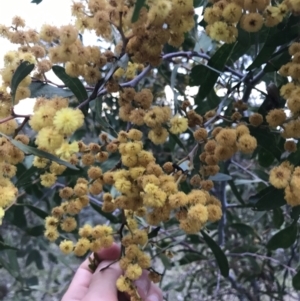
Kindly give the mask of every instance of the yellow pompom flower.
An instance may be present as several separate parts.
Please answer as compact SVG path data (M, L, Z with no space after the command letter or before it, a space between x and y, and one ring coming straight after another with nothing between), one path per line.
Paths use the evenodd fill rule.
M51 42L59 37L59 31L57 27L45 24L41 27L41 29L39 35L41 39L47 42Z
M117 279L116 285L117 287L120 292L126 292L130 290L132 286L132 284L130 280L126 277L122 275Z
M65 26L61 26L59 30L59 36L61 43L65 45L69 45L75 42L77 38L78 34L78 32L76 28L72 25L63 25Z
M142 149L142 143L136 142L129 142L125 144L125 150L126 154L133 155L140 153L140 152Z
M213 222L215 222L221 219L222 215L222 208L221 210L220 206L214 204L210 204L207 206L208 216L208 221Z
M170 129L169 129L172 134L178 134L182 133L186 131L188 127L188 119L184 117L179 116L177 115L170 119Z
M58 111L57 111L54 117L53 123L56 129L61 133L65 135L71 135L72 133L83 125L84 117L83 112L82 114L81 110L69 108L64 108Z
M269 178L269 182L276 188L281 189L287 187L288 184L291 177L291 170L288 168L284 166L280 165L281 166L274 167L270 172Z
M75 246L74 250L74 254L77 256L82 256L89 250L90 246L90 241L86 238L82 237L84 238L79 238L79 239Z
M134 168L130 168L129 171L131 178L135 180L139 177L143 175L145 171L145 168L143 167L132 167Z
M56 217L52 216L47 216L45 219L45 228L47 229L52 227L53 228L57 228L58 224L59 224L59 220Z
M59 236L59 234L56 228L48 228L44 233L44 235L48 240L52 242L56 240Z
M148 187L151 186L156 186L152 184L147 184L146 186L147 188L145 189L149 191L149 193L146 193L143 197L144 204L145 206L154 207L160 207L164 206L167 197L166 193L160 190L152 189L154 187ZM147 189L148 188L150 189Z
M213 39L217 41L227 41L230 37L230 31L229 31L227 23L221 21L217 21L211 25L207 26L206 30L209 36Z
M274 109L270 111L269 112L266 117L266 120L271 127L276 127L279 125L280 125L285 122L286 118L286 114L285 114L284 110L280 109Z
M110 226L104 225L98 225L93 228L91 233L92 237L96 239L99 238L103 238L103 237L112 235L113 231L113 230Z
M168 132L165 128L161 127L154 127L156 128L151 129L148 134L148 138L155 144L157 145L159 144L163 144L167 139L169 135Z
M223 146L231 146L235 144L237 136L236 133L235 129L222 129L216 136L215 138L218 143L219 144Z
M62 253L68 255L66 254L70 254L73 251L74 245L72 241L70 240L65 240L60 243L59 247Z
M242 15L242 9L238 4L234 3L228 3L230 4L226 5L222 13L223 18L228 22L233 23L237 23L240 19Z
M241 28L248 32L258 32L262 27L264 22L263 18L260 14L255 12L256 13L251 13L243 15L240 20L240 24Z
M50 187L55 183L57 178L55 174L51 173L44 173L46 174L40 175L41 183L44 187Z
M0 207L5 207L11 204L16 199L17 193L17 189L11 184L9 185L0 185ZM10 181L9 183L11 183Z
M60 225L62 230L66 231L67 232L71 232L77 227L77 223L74 217L66 217L61 223Z
M203 224L208 221L208 212L207 207L201 204L197 204L189 208L188 213L188 218L192 219L193 220L198 221Z
M0 124L0 132L2 132L4 134L8 135L12 135L15 131L17 129L18 125L15 119L11 119L13 120L10 120L4 123Z
M60 147L55 151L56 155L57 155L61 158L65 160L69 160L71 156L79 151L78 142L75 141L70 144L66 142L62 143Z
M2 221L5 214L5 212L3 208L1 206L0 208L0 225L2 225Z
M142 274L142 268L137 264L129 264L125 272L125 277L126 275L129 279L133 280L137 280Z
M55 162L52 162L50 166L50 172L56 175L60 175L65 171L67 167L63 165L61 165Z
M63 136L55 129L51 127L47 127L43 128L38 132L37 137L35 143L40 147L49 150L54 150L61 146L61 145L63 141Z
M131 182L127 180L123 179L117 179L115 183L115 187L119 192L123 193L127 194L126 193L130 192L131 188Z
M237 144L239 150L244 153L251 153L255 150L257 146L257 142L256 138L250 135L244 135L240 137Z

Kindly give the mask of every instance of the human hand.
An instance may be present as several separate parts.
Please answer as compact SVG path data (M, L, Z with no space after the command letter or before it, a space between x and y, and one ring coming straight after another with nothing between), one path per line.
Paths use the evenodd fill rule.
M90 270L89 265L90 263L88 259L83 262L78 269L67 291L61 301L127 301L129 300L125 294L117 291L116 282L120 275L122 275L122 271L117 262L100 272L102 268L106 267L120 257L120 247L114 243L110 248L103 249L97 253L100 263L94 273ZM144 270L142 275L135 283L139 294L144 301L163 301L162 294L160 289L148 279L148 272Z

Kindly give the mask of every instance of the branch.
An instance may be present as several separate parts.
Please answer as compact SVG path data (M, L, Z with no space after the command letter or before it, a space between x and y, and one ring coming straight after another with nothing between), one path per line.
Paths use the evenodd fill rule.
M104 79L102 79L101 84L95 86L93 93L83 102L76 108L82 108L98 96L106 94L108 90L104 86L107 81L111 78L118 66L116 62L111 68L106 75ZM162 60L167 60L171 59L175 57L185 57L189 59L192 57L199 57L208 60L212 58L206 54L200 52L190 51L179 51L172 53L162 55ZM145 77L152 68L149 64L141 73L132 80L128 82L120 84L120 87L124 88L125 87L133 87L137 85L141 79ZM228 66L225 66L225 70L228 71L240 79L240 80L246 78L245 75L233 69Z
M245 252L243 253L230 253L226 254L227 256L232 257L244 257L248 256L257 258L261 260L267 260L272 262L277 265L280 265L293 274L296 274L296 270L293 268L289 266L284 264L278 260L271 257L270 257L263 255L255 253Z
M225 229L227 221L226 210L227 204L226 193L226 189L227 181L222 181L218 186L217 195L221 202L222 206L222 215L221 219L218 224L218 243L221 247L222 246L225 244Z
M245 172L247 173L255 179L258 179L267 186L269 186L269 183L265 181L260 178L255 174L250 171L246 168L235 161L233 160L231 160L231 163L237 167L241 169Z
M185 57L189 58L194 57L199 57L208 60L212 59L211 58L210 56L206 54L201 52L191 51L178 51L180 52L176 52L163 55L162 58L163 60L167 60L176 57ZM225 70L228 71L239 78L245 77L244 76L244 75L231 68L227 66L225 66Z

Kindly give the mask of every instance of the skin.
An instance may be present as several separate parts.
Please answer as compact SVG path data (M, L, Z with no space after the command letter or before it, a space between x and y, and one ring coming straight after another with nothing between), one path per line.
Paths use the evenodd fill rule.
M114 263L108 268L102 271L99 270L107 266L115 260L119 258L120 252L120 248L117 244L113 244L110 248L100 250L97 254L101 261L94 273L88 268L89 260L87 259L82 263L75 274L73 279L67 291L61 301L126 301L130 300L126 295L117 291L116 282L119 276L122 275L122 271L118 263ZM160 289L147 278L148 272L144 270L142 276L134 283L143 301L163 301L162 293Z

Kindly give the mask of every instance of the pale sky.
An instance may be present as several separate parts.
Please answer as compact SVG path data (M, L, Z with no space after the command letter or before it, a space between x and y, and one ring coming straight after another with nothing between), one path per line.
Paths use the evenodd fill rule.
M31 0L12 0L6 1L0 0L4 2L1 6L0 15L0 23L9 26L13 17L17 15L21 17L25 20L27 26L38 31L44 23L51 24L58 26L67 24L71 22L71 13L70 6L73 0L44 0L38 5L31 3ZM0 68L3 68L3 57L6 52L13 49L17 49L18 45L13 45L7 40L0 37ZM34 100L26 99L21 101L19 105L15 109L16 113L23 114L31 114L34 103ZM55 82L59 83L59 81L56 77Z
M72 2L71 0L44 0L38 5L31 3L31 0L10 0L8 1L0 0L4 4L1 4L0 17L0 24L3 24L9 26L13 17L17 15L25 19L27 26L34 29L39 30L42 24L46 23L55 25L60 26L58 25L68 24L71 20L70 6ZM6 39L0 38L0 67L4 66L3 65L3 55L9 50L17 48L17 45L11 45Z
M0 0L0 1L4 2L1 7L0 14L0 24L3 24L7 26L11 25L12 18L17 15L23 18L26 23L26 27L32 28L38 31L43 24L52 24L58 26L69 24L72 20L70 7L72 3L72 0L44 0L38 5L31 3L31 0L12 0L6 1ZM0 37L0 68L3 68L3 57L6 52L15 49L19 46L12 44L7 40ZM32 112L33 102L27 99L20 102L20 103L15 109L16 113L29 114ZM85 31L84 38L84 43L85 45L97 43L97 37L93 34ZM59 84L60 82L58 78L53 74L53 77L48 72L48 78ZM167 93L170 99L174 97L172 91L166 91L166 95ZM196 94L197 87L192 87L192 94ZM201 11L198 9L197 13L201 16ZM105 47L109 45L102 45Z

